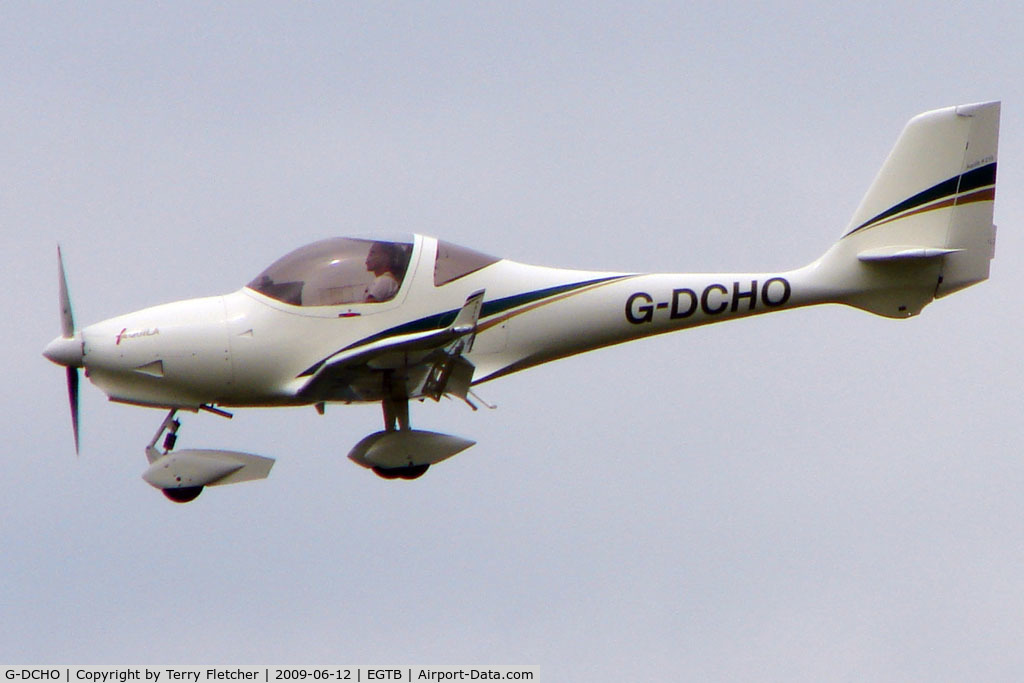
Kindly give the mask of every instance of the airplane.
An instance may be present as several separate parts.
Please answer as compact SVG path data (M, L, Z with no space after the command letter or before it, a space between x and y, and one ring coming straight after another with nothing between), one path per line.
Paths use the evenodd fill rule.
M194 500L206 487L267 478L274 460L250 453L212 449L175 449L182 410L231 417L230 408L313 405L322 415L326 404L381 403L384 427L355 444L347 457L387 479L416 479L432 466L474 445L474 440L410 428L409 400L458 398L472 406L477 385L560 358L640 338L738 318L820 304L843 304L897 320L915 316L927 303L987 279L995 244L994 207L1000 102L951 106L921 114L909 120L839 240L812 264L793 270L752 273L648 274L570 270L515 263L425 235L325 239L302 247L275 261L242 289L225 295L166 303L75 329L62 255L58 245L58 273L62 331L44 350L44 357L65 368L75 447L79 451L78 401L79 369L113 401L169 411L144 451L150 464L142 478L177 503Z

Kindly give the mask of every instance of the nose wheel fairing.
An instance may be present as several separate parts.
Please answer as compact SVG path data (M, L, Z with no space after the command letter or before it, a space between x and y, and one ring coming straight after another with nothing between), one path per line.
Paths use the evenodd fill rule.
M175 419L176 410L171 410L146 448L146 455L151 465L142 476L147 483L160 490L170 499L176 502L188 502L195 499L205 486L216 486L267 478L274 463L273 459L244 452L208 449L187 449L174 451L180 422ZM156 448L156 444L167 431L162 452Z

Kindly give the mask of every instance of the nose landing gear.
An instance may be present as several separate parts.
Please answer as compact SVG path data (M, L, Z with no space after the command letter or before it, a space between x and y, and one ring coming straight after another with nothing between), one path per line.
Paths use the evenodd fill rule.
M269 473L274 461L269 458L243 452L205 449L189 449L173 451L181 423L175 417L177 410L172 408L145 450L150 466L143 475L143 479L163 493L169 500L179 503L190 502L199 496L206 486L221 485L265 478ZM225 411L203 407L206 411L230 417ZM167 431L163 444L163 452L157 450L156 444Z

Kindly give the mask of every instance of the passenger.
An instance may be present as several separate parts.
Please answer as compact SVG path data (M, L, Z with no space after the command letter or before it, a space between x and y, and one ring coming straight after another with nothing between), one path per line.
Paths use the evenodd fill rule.
M392 299L398 291L403 268L404 253L400 245L386 242L376 242L371 246L365 261L366 269L376 276L373 282L367 286L364 296L364 302L383 302Z

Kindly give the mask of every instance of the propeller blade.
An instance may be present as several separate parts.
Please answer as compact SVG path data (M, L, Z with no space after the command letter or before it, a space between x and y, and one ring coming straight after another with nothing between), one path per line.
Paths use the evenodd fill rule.
M76 455L79 454L79 402L78 398L79 392L79 376L78 369L73 367L68 367L66 370L68 393Z
M76 334L74 321L61 249L58 243L59 299L62 335L49 344L44 351L44 355L52 361L65 366L69 403L76 454L79 454L79 377L78 368L82 366L83 348L81 340Z
M61 312L62 336L67 337L73 337L75 332L75 328L65 272L60 246L58 244L59 286L59 297Z

